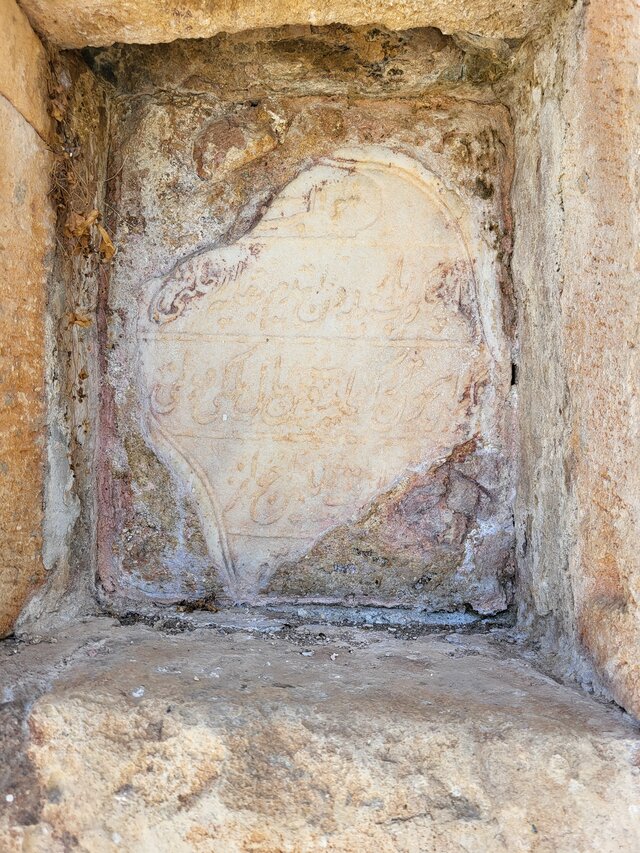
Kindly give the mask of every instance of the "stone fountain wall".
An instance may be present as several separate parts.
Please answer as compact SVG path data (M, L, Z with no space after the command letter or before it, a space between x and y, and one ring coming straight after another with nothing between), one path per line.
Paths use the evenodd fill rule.
M317 498L333 501L333 535L317 537L315 509L304 522L306 561L285 548L276 574L231 562L252 596L323 595L329 587L342 597L496 609L509 599L510 560L496 560L476 590L460 569L482 564L480 530L508 531L510 467L515 462L516 597L522 628L557 660L558 673L575 675L638 713L638 620L637 261L638 183L637 6L631 2L492 4L337 4L312 10L301 3L263 4L264 18L236 19L237 29L300 22L305 28L264 35L218 36L215 59L208 41L64 56L50 82L46 52L15 3L3 0L0 11L9 49L1 60L3 208L0 212L3 281L3 383L1 632L10 632L23 605L19 631L95 608L97 568L108 597L228 595L231 587L215 560L216 513L197 494L208 489L210 456L197 444L169 452L153 435L154 419L181 430L188 412L179 375L159 383L171 328L192 336L233 290L234 307L256 278L256 308L264 309L274 246L311 238L328 205L343 200L335 180L323 195L317 169L335 170L348 186L372 159L398 174L396 155L408 158L421 186L456 208L467 254L450 234L437 245L457 261L452 275L421 279L432 305L440 305L443 336L458 342L465 373L479 392L466 410L448 397L448 438L437 448L430 428L414 453L415 433L404 422L406 456L390 461L367 433L368 504L336 504L330 471L312 469ZM124 3L103 4L23 0L35 30L55 48L205 36L229 28L227 4L203 21L185 0L170 19L148 14L157 4L138 4L133 22ZM279 387L278 403L291 404L287 352L270 341L241 391ZM334 369L341 318L295 385L349 418L349 371L341 399L323 397L309 371ZM300 180L321 200L294 237L268 237L270 211L292 212ZM321 263L347 273L362 294L364 271L379 264L380 240L353 235L363 262L342 268L336 253L323 254ZM412 528L437 552L441 572L415 576ZM449 352L439 341L425 370L446 391ZM329 423L316 436L344 469L363 462L333 441ZM375 399L383 363L354 349ZM215 331L220 363L189 353L197 370L214 370L234 359ZM197 400L200 419L230 413L215 394ZM307 25L332 23L333 15L366 29L310 30ZM386 359L398 330L374 324ZM390 543L398 555L398 539L408 546L394 565L379 571ZM478 258L484 259L488 291L472 287ZM390 28L437 25L452 38L430 30L390 33ZM419 278L402 275L395 282L409 298ZM435 201L418 204L418 215L439 219ZM414 267L424 246L407 236ZM243 267L239 254L251 245L260 249ZM517 429L506 423L517 393ZM344 227L363 221L343 207ZM496 359L487 328L502 341ZM180 584L172 567L186 555ZM56 235L50 201L60 206ZM509 286L510 233L514 298ZM231 403L244 413L242 394Z

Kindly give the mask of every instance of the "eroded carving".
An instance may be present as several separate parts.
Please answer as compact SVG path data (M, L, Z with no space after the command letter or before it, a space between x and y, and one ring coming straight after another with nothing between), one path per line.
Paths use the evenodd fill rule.
M473 267L459 212L450 209L451 199L434 177L415 162L382 149L362 149L339 153L304 172L280 193L256 228L233 245L205 251L178 264L164 279L149 283L140 319L141 359L148 431L154 446L172 468L192 484L198 499L210 552L230 593L235 596L250 596L278 565L299 558L326 532L357 517L369 503L408 470L428 465L472 434L492 358L477 311Z

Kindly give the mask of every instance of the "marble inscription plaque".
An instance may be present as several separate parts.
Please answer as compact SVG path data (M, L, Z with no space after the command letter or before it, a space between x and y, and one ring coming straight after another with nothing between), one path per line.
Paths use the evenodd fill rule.
M143 398L148 438L165 463L194 489L209 550L230 596L250 597L278 564L300 558L325 532L356 517L407 470L428 464L469 436L491 357L476 312L474 271L459 212L451 209L449 196L435 178L415 161L378 147L342 151L308 169L284 188L255 227L233 245L204 251L179 263L165 278L148 282L139 322Z

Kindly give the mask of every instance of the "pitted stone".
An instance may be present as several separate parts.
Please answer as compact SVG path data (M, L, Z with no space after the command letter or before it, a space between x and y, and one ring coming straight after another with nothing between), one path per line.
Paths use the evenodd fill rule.
M455 445L471 438L477 428L478 410L467 402L480 399L492 356L484 336L475 296L476 284L464 211L455 197L415 161L375 147L340 152L301 174L280 193L258 225L232 246L204 251L181 263L161 281L145 288L152 297L140 323L148 426L155 449L179 475L187 478L198 496L209 549L231 593L252 591L273 565L299 557L325 532L358 516L379 493L388 491L401 475L449 454Z

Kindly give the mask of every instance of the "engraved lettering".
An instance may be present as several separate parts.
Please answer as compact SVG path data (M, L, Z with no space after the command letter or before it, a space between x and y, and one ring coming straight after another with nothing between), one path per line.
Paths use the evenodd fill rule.
M436 179L413 160L376 147L339 153L304 172L280 193L253 231L230 246L209 249L179 262L164 278L149 284L149 298L141 315L141 380L146 393L149 433L168 463L195 488L212 558L225 567L228 585L246 588L280 560L298 557L331 526L346 523L408 469L425 464L472 429L472 407L480 405L491 356L479 325L470 248L445 201L449 196Z

